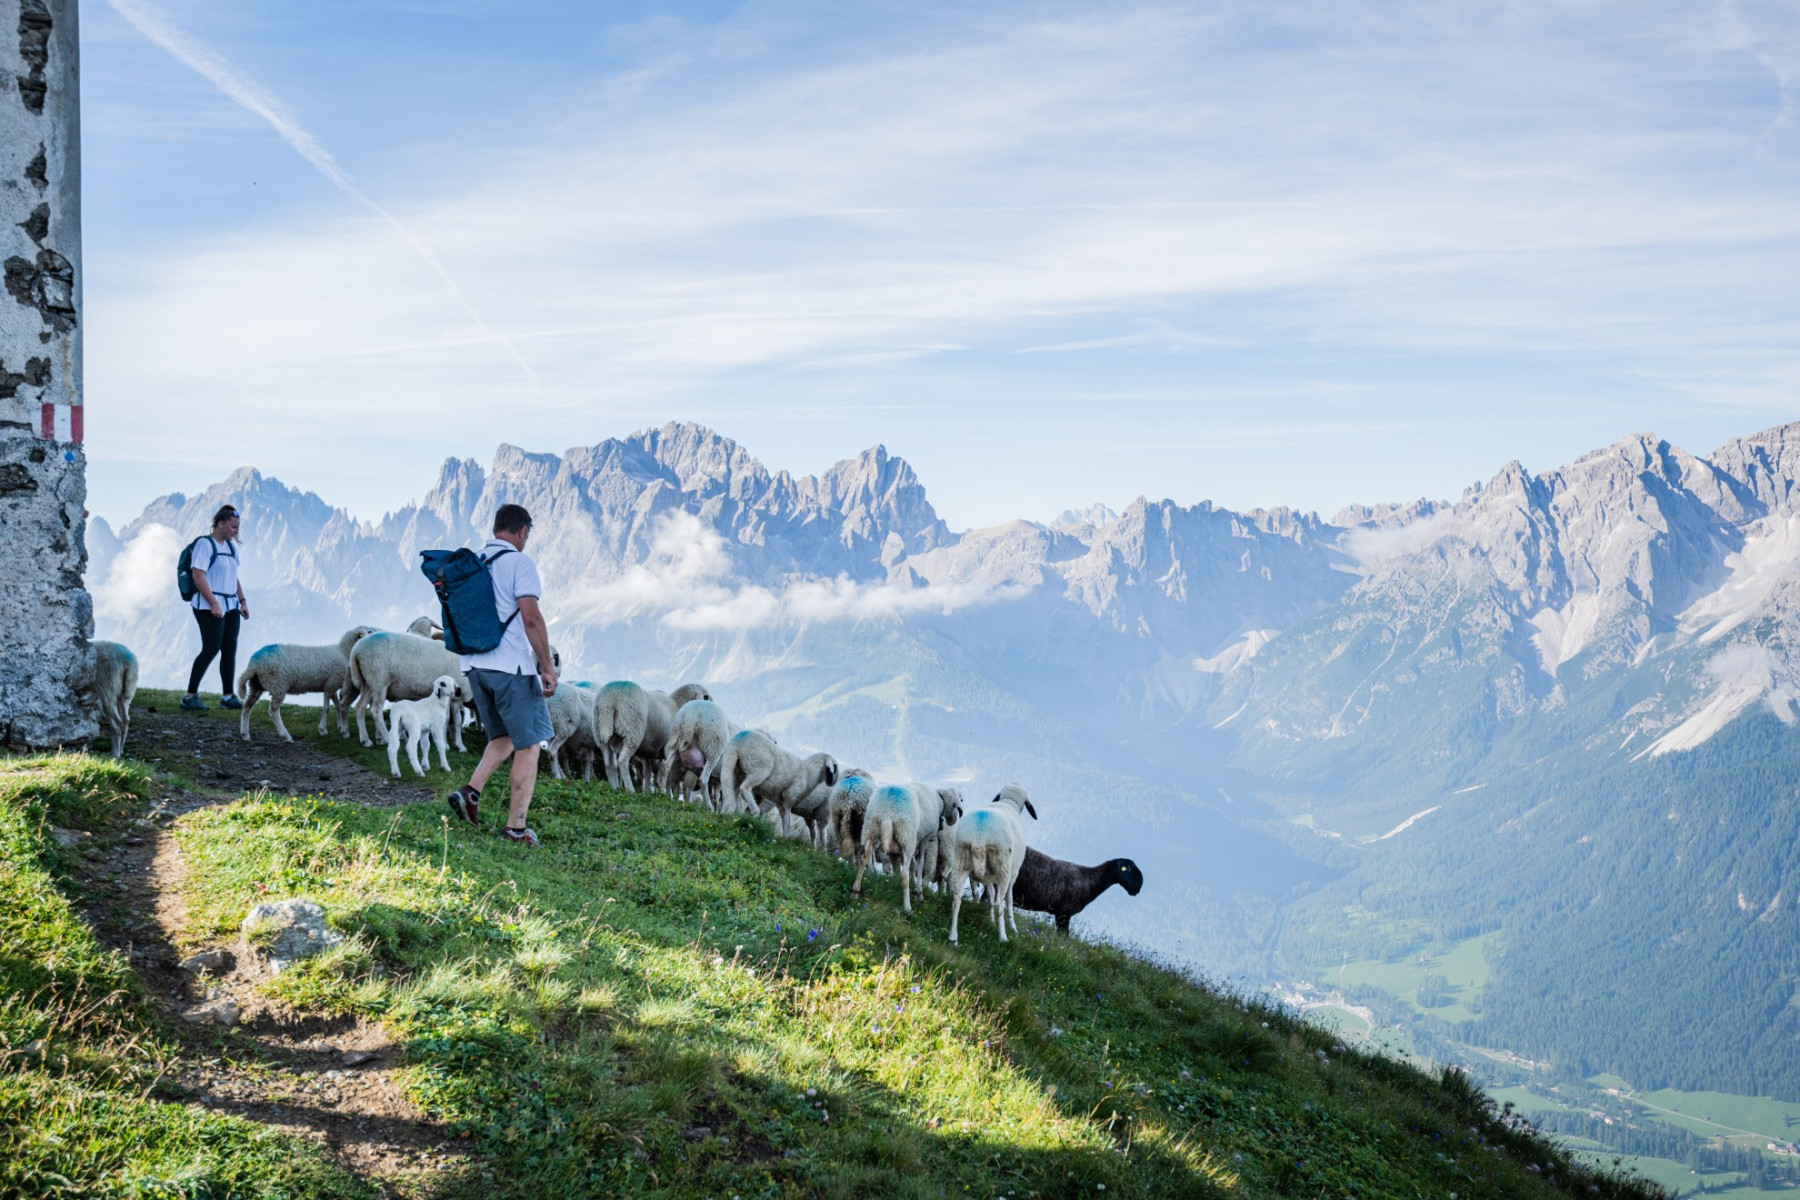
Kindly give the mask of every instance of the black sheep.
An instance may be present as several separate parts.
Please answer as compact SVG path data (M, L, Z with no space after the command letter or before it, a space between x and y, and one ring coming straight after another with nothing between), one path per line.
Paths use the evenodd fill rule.
M1013 901L1016 908L1054 914L1058 930L1069 932L1071 918L1114 884L1120 884L1131 895L1137 895L1143 886L1143 873L1132 860L1120 858L1095 866L1083 866L1050 857L1028 847L1013 890Z

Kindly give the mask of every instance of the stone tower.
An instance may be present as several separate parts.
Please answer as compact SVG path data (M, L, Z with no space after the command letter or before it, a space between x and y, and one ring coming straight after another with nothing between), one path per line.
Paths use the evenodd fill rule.
M26 748L83 743L96 731L77 694L91 667L92 602L82 580L86 563L80 299L80 204L77 0L0 0L0 255L6 295L0 297L0 744Z

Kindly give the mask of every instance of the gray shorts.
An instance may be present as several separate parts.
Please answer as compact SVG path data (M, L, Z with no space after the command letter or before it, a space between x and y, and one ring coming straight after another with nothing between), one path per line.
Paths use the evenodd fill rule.
M549 742L553 735L553 728L539 678L534 674L517 674L472 667L466 674L473 696L473 704L487 737L492 740L502 736L511 738L516 748Z

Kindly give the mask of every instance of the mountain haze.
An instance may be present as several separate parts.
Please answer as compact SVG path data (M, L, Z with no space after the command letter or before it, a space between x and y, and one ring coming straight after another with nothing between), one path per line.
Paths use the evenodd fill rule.
M396 627L433 608L416 551L480 540L500 503L527 505L556 641L574 678L706 679L734 715L887 775L950 780L977 794L1016 778L1044 800L1037 845L1086 862L1128 853L1146 868L1144 895L1097 903L1089 926L1221 973L1316 982L1340 962L1484 940L1492 976L1455 1029L1432 1016L1414 1034L1439 1053L1479 1045L1685 1083L1748 1080L1800 1094L1800 1065L1760 1074L1749 1064L1785 1044L1786 1014L1717 1051L1712 1067L1518 1019L1518 1012L1593 1013L1589 1000L1557 991L1596 960L1594 936L1649 910L1687 913L1605 1022L1655 1009L1670 1037L1705 1017L1659 1004L1658 978L1715 969L1755 979L1756 1011L1800 990L1800 967L1769 947L1800 945L1800 888L1775 886L1796 842L1788 811L1746 761L1794 755L1800 611L1800 424L1777 427L1697 456L1644 433L1542 474L1514 462L1455 500L1355 506L1333 516L1148 500L958 533L945 526L908 464L876 446L815 477L770 470L733 441L693 424L676 424L551 455L502 446L489 464L450 459L420 501L370 523L245 467L199 496L167 495L117 532L96 520L88 533L101 632L134 646L152 680L176 682L195 641L167 583L175 553L227 499L245 509L244 577L256 613L245 640L328 641L353 622ZM1702 845L1662 838L1701 777L1734 826L1703 878L1676 869ZM1580 894L1589 868L1607 878L1616 910ZM1727 1027L1756 1024L1748 1006Z

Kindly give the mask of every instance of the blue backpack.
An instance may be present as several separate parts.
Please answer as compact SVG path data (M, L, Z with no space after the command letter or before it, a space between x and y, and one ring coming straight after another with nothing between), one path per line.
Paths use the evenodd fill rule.
M503 623L498 615L490 563L512 550L498 550L490 557L484 557L469 548L421 551L421 569L440 601L445 649L458 654L481 654L498 648L507 628L518 615L517 607Z

